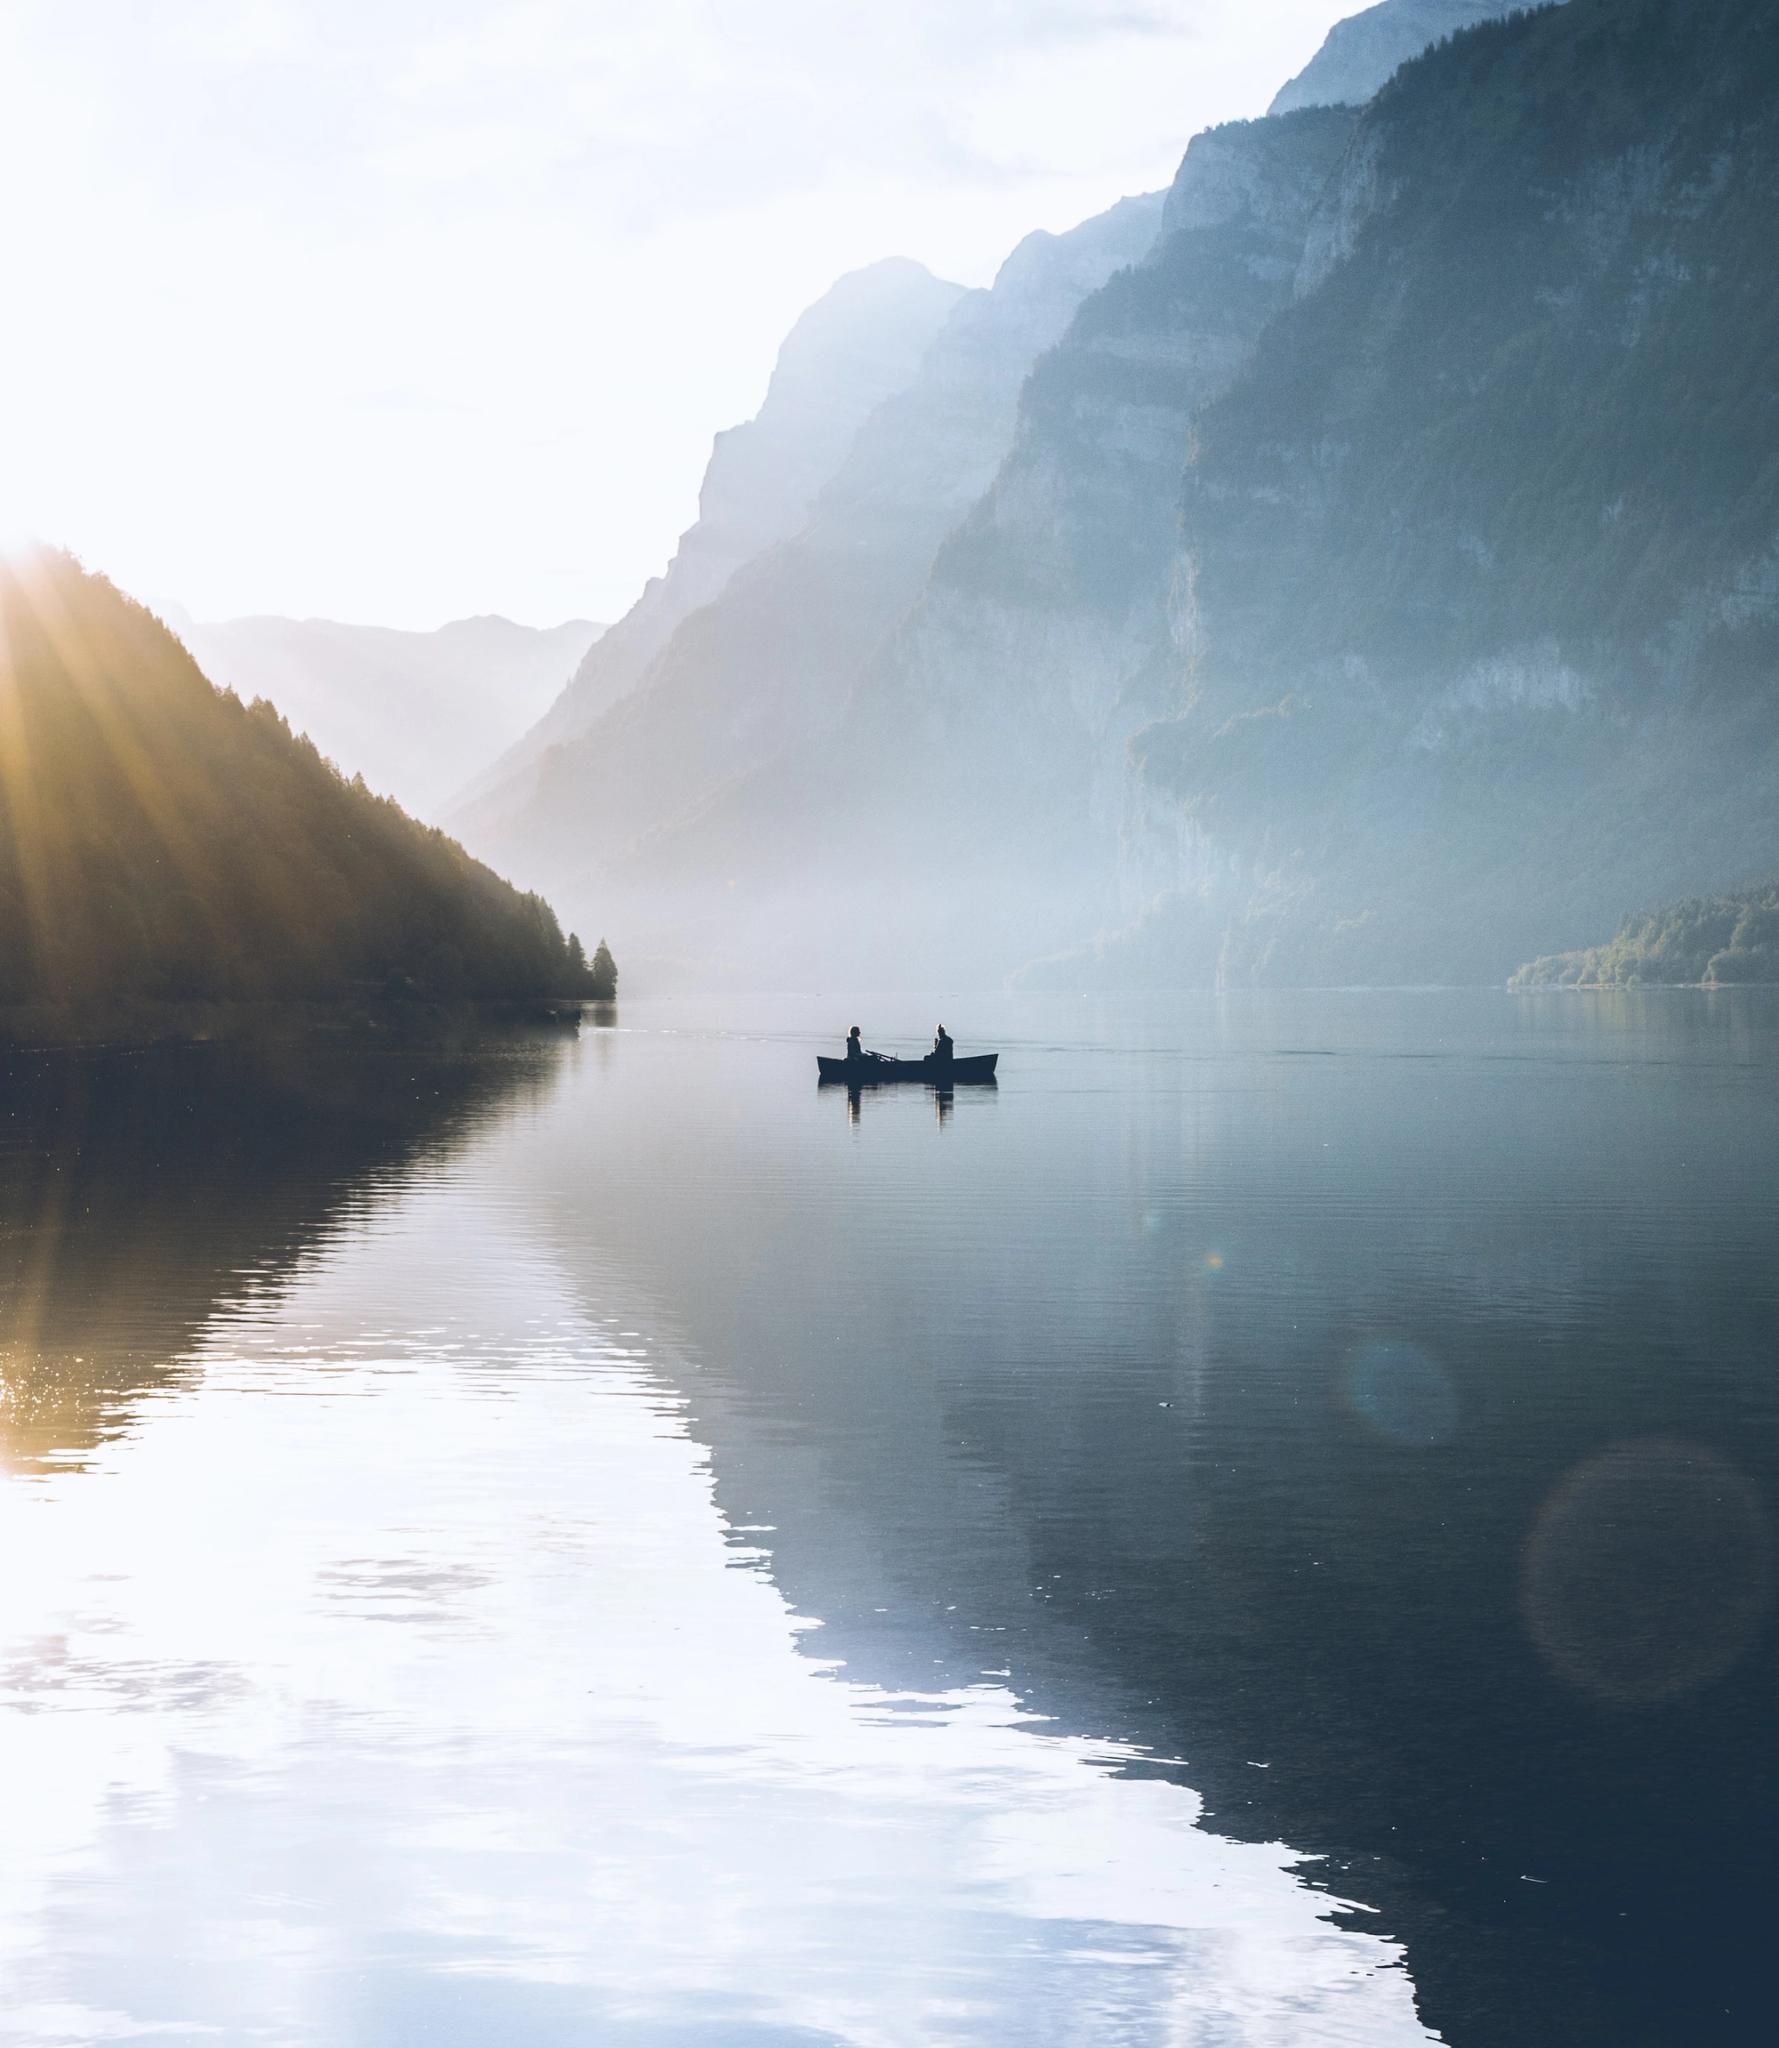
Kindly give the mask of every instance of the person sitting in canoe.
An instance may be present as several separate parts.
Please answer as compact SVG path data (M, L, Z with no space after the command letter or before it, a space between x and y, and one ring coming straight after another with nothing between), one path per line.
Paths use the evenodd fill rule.
M855 1024L850 1030L847 1038L845 1056L849 1064L857 1064L869 1061L878 1056L866 1052L862 1045L861 1028Z
M937 1027L931 1057L935 1063L947 1064L952 1060L954 1053L954 1043L941 1022Z

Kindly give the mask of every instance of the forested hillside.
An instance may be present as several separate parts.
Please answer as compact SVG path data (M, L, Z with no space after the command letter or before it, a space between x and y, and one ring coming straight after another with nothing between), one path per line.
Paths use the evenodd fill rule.
M1779 984L1779 883L1769 883L1745 891L1691 900L1627 918L1613 939L1603 945L1539 958L1521 967L1511 980L1514 987Z
M0 564L0 1003L137 996L175 999L405 995L493 998L580 994L588 979L581 951L540 898L519 893L448 838L341 776L267 704L247 705L210 685L181 644L149 613L66 556L42 549Z

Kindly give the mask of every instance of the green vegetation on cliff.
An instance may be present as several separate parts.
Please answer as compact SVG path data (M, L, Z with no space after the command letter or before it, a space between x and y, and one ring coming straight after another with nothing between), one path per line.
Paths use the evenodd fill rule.
M1519 968L1509 986L1522 989L1555 986L1586 986L1779 984L1779 881L1737 893L1698 898L1628 918L1607 945L1542 957Z
M194 1000L380 995L496 999L591 995L591 973L543 900L517 891L447 838L340 774L266 703L245 704L209 683L181 645L151 614L63 554L39 550L0 564L0 1002L63 1003L130 997Z

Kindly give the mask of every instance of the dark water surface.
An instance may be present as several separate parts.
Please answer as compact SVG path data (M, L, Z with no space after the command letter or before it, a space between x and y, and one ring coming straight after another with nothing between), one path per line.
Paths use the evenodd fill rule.
M9 1059L0 1074L0 2043L688 2044L1674 2044L1764 2037L1776 1869L1774 1523L1779 1466L1779 999L1751 993L1312 995L1149 1002L633 1004L576 1042L506 1038L455 1056L332 1048ZM813 1062L856 1018L878 1044L916 1043L938 1010L965 1049L1003 1047L998 1090L817 1090Z

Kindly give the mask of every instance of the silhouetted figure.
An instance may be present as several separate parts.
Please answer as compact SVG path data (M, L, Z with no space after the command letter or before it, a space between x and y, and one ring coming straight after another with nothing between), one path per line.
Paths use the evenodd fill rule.
M954 1043L942 1023L937 1026L931 1057L935 1063L948 1065L954 1056Z
M867 1057L862 1042L860 1027L855 1024L850 1030L846 1042L845 1057L849 1063L862 1063Z

